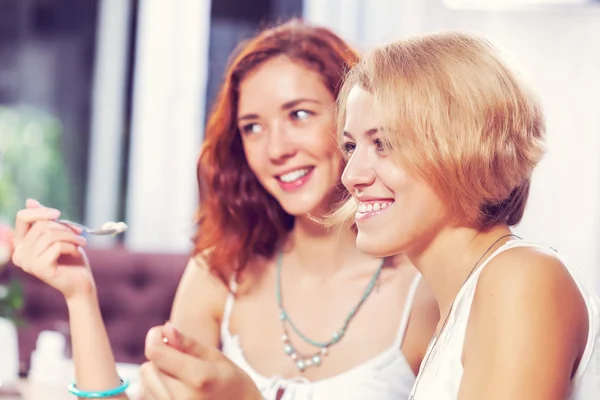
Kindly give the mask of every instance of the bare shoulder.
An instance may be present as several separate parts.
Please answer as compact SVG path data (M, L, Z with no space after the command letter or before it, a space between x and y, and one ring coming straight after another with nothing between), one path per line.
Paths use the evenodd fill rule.
M219 328L229 290L223 280L211 272L203 257L194 257L189 260L176 292L171 315L171 321L184 333L204 342L208 342L217 345L219 340Z
M518 247L503 252L490 261L482 272L478 282L475 297L475 303L484 303L494 307L500 307L506 312L510 312L510 305L519 305L519 312L548 312L549 307L560 315L562 310L569 314L586 314L585 303L578 287L567 268L552 250L529 247Z
M583 351L586 345L588 325L586 304L578 287L567 268L553 251L530 247L517 247L501 253L491 261L482 272L478 282L470 315L469 332L477 337L476 341L483 345L492 345L507 357L526 348L530 348L530 355L540 361L552 362L550 358L561 359L565 365L575 360ZM554 353L546 350L552 346ZM533 354L537 348L540 354ZM541 346L543 342L547 347ZM535 338L534 344L531 338Z
M469 317L462 356L464 370L459 397L465 399L563 399L567 397L571 378L585 347L587 339L587 309L581 293L570 273L553 251L529 247L516 247L501 253L489 262L479 277Z

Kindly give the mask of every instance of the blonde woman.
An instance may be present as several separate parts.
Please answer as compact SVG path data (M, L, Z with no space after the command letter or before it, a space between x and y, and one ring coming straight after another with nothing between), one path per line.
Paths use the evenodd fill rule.
M489 42L467 34L449 33L412 38L375 49L350 72L339 97L343 147L349 159L342 180L354 199L337 216L348 215L348 207L358 230L357 248L377 258L403 252L420 271L434 293L442 315L420 370L410 398L418 400L585 400L600 399L600 301L586 289L577 275L566 267L559 253L545 246L518 238L509 229L521 220L527 200L532 172L543 155L545 128L543 112L535 96Z

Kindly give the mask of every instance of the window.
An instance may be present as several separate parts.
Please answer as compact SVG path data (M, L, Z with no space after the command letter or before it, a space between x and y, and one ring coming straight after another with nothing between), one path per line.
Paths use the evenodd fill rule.
M231 0L213 0L211 10L210 42L209 47L209 65L210 65L206 99L206 116L208 114L222 81L229 55L241 41L255 35L261 27L269 26L276 21L282 22L293 17L302 17L303 0L255 0L251 2L239 2Z
M528 8L542 6L563 6L586 5L594 3L600 4L599 0L444 0L445 5L451 8L458 8L463 9L467 8L490 9L513 9Z
M61 209L68 218L81 219L84 212L91 108L90 103L95 50L95 37L98 0L3 0L0 13L0 216L12 221L17 209L22 208L26 197L34 197L47 204Z

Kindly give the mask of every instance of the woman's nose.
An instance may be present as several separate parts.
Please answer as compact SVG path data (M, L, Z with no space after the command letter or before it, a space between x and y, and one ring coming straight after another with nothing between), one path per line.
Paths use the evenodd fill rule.
M369 162L366 152L362 152L357 149L356 148L346 165L342 175L342 182L347 189L351 194L362 187L370 186L375 180L375 172Z
M273 126L269 133L269 140L267 148L267 155L272 162L279 163L295 155L297 151L297 149L292 140L290 140L287 130L283 127L279 126Z

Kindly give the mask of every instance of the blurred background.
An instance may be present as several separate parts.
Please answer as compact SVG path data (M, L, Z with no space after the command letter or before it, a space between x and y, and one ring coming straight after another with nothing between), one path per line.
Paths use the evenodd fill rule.
M264 27L295 16L331 28L360 50L405 36L449 29L469 30L486 36L513 52L527 70L543 102L547 116L549 151L535 174L526 217L516 231L528 239L544 242L562 252L600 294L600 1L596 0L103 0L0 0L0 224L10 225L27 197L39 199L43 204L61 209L65 217L93 226L116 220L126 221L131 229L119 238L92 242L92 259L109 298L102 307L114 337L120 333L118 359L134 363L140 360L145 332L154 322L164 322L189 249L197 196L195 167L207 112L218 87L229 54L239 42ZM26 371L37 334L43 329L65 330L61 299L37 286L24 287L26 326L20 330L21 372ZM134 321L138 329L123 328L124 321ZM131 319L131 312L145 321Z

